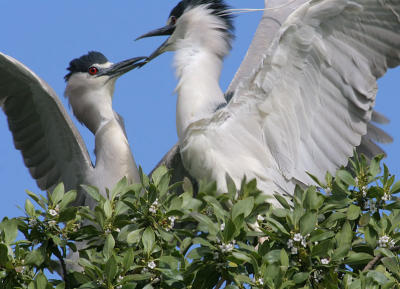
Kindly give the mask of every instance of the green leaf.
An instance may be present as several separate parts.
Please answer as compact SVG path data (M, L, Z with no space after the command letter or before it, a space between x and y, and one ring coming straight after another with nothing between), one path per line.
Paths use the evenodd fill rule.
M356 220L359 216L361 211L360 207L357 206L352 204L347 211L347 219L350 220Z
M117 262L115 257L113 254L108 260L105 266L105 273L107 280L109 284L112 282L115 277L117 273L118 265L117 267Z
M285 249L282 248L280 252L280 255L281 265L284 266L288 267L289 265L289 258L285 250Z
M317 220L317 215L316 213L308 212L303 216L301 217L300 222L300 234L304 236L312 232L316 226Z
M36 288L41 288L45 289L47 286L48 282L46 276L42 273L44 272L40 272L36 277L35 280Z
M153 230L151 227L147 227L142 236L142 242L144 249L144 251L148 254L146 255L150 255L153 249L154 244L155 240L155 235Z
M287 215L288 211L285 209L280 208L276 208L272 210L273 215L274 215L279 218L285 218Z
M337 178L341 179L345 184L352 186L356 186L356 183L353 177L348 171L342 170L338 170L336 174Z
M152 173L151 177L155 185L158 186L159 183L163 176L167 174L168 173L168 169L163 165L161 166L160 166Z
M28 265L35 265L38 267L44 262L45 258L45 250L42 248L37 249L39 250L34 250L28 253L27 257L25 259L25 264Z
M277 263L281 261L281 250L273 250L269 252L263 257L263 261L265 261L270 264L275 263Z
M77 212L77 208L75 207L68 207L67 209L61 210L59 220L57 221L62 222L67 222L71 220L74 220L76 217Z
M293 281L297 284L300 284L304 282L308 279L310 273L308 272L298 272L300 273L296 273L293 277Z
M311 242L319 242L333 237L334 235L335 237L335 233L331 231L319 231L314 234L315 233L313 233L310 239Z
M304 203L304 207L310 210L317 210L323 203L323 197L322 199L322 203L316 191L316 188L312 186L313 187L309 187L305 193L306 194Z
M392 187L390 191L390 194L395 194L399 192L400 192L400 181L399 181L395 183Z
M18 234L17 222L16 219L9 219L11 220L6 219L1 222L0 227L4 232L5 238L4 236L4 240L6 244L10 244L13 243L16 238Z
M128 271L133 264L134 260L134 256L133 249L131 248L129 248L124 256L122 264L123 266L124 271Z
M381 260L387 269L396 274L397 274L398 277L400 273L400 266L399 261L395 258L385 257Z
M115 241L112 235L113 234L108 234L106 238L106 240L103 249L103 254L106 259L110 258L111 255L115 245Z
M349 252L348 256L345 261L347 265L358 265L360 264L365 265L371 260L374 258L373 256L367 253L362 253L364 252L358 253L352 251L350 252Z
M376 271L369 271L366 276L371 278L379 284L382 285L383 285L390 281L389 280L383 273Z
M106 219L110 219L112 216L112 208L110 200L107 199L104 203L103 207Z
M81 185L81 186L96 202L100 202L100 200L104 200L104 197L102 196L101 195L96 187L92 186L85 185Z
M195 220L199 222L199 223L202 227L201 230L208 231L210 234L215 235L219 232L219 229L215 223L207 216L197 213L191 213L191 215Z
M35 216L35 209L33 205L29 199L26 199L25 204L25 210L28 216L33 217Z
M8 255L8 248L5 244L1 243L0 244L0 265L1 267L5 267L8 262L10 261L10 257Z
M133 231L129 233L128 233L126 241L127 241L127 243L131 245L132 244L137 243L139 242L141 238L141 234L144 229L142 228L143 229L138 229Z
M371 227L373 226L366 226L364 229L364 231L365 239L368 244L370 248L375 248L377 244L378 238L378 233Z
M243 200L238 201L233 207L232 210L232 219L235 219L238 215L243 214L245 218L248 216L249 216L253 209L254 205L254 198L252 197L250 197Z
M363 214L360 219L359 221L359 225L362 227L367 226L369 223L370 219L370 215L368 214Z
M74 190L71 190L64 194L63 198L60 203L59 206L60 210L64 209L66 207L71 203L76 200L77 194L78 193Z
M64 195L64 185L63 183L59 183L55 188L52 193L51 196L52 203L55 205L59 203L62 199Z
M236 229L235 224L231 221L233 220L229 219L228 220L223 231L223 237L226 243L232 240L235 235L236 231Z
M353 234L350 224L346 221L342 228L342 230L338 233L336 237L338 245L338 247L346 247L351 245Z

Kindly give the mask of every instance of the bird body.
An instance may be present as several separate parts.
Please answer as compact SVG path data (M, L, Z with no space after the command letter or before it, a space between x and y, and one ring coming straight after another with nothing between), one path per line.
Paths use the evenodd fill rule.
M229 49L220 49L228 47L232 36L228 8L222 0L185 0L177 4L185 7L176 14L177 8L172 11L162 35L172 35L149 57L149 61L168 50L175 50L175 65L179 82L176 90L178 94L177 121L180 151L185 168L197 179L216 180L221 193L225 190L225 178L228 174L238 187L245 176L249 179L256 178L258 186L269 197L275 192L282 194L291 193L296 184L314 184L307 171L321 179L327 171L334 173L337 168L345 164L366 133L373 114L373 109L377 89L376 80L386 72L387 68L397 66L400 61L400 18L400 5L395 1L382 2L375 0L360 1L332 0L309 1L300 7L286 19L269 47L264 49L260 62L248 76L237 81L230 102L219 110L217 104L221 98L220 89L216 89L222 61ZM201 15L201 24L185 19L192 12ZM161 35L159 29L141 36L146 37ZM202 36L212 34L206 29L215 30L215 38L207 39ZM192 45L192 53L184 52Z
M116 78L137 66L136 62L144 58L135 58L115 64L111 63L100 52L91 52L70 62L69 72L66 76L67 85L65 94L68 98L73 111L78 120L88 127L95 136L95 147L96 163L94 167L82 139L54 91L40 78L28 68L13 58L4 54L0 53L0 103L6 115L16 148L21 150L25 164L41 189L50 190L61 181L67 189L79 189L81 184L88 184L96 186L105 195L105 188L112 188L124 175L130 182L139 181L137 168L127 140L123 125L123 120L112 108L112 100ZM84 194L79 194L75 205L93 205L93 201Z

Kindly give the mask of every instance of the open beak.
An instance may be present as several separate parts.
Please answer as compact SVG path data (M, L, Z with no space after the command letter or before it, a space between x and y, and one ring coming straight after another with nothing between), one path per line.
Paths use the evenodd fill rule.
M101 71L96 75L97 77L102 76L108 76L112 78L118 77L124 74L137 67L142 67L145 63L144 61L140 62L138 62L144 59L147 59L147 57L136 57L134 58L133 58L116 63L109 67Z
M163 27L149 32L145 34L144 34L136 39L137 40L149 37L160 36L172 35L175 29L175 25L167 25ZM146 60L146 62L148 62L165 52L169 50L168 48L169 48L170 43L168 42L169 38L166 41L152 53Z

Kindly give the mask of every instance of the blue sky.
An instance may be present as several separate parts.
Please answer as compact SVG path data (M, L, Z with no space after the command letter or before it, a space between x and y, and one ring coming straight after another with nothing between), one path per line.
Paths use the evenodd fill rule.
M131 57L148 55L164 40L160 38L149 39L133 42L136 37L152 29L164 25L171 9L178 1L153 0L139 1L107 1L103 0L91 1L52 1L48 0L34 1L15 1L5 0L0 3L1 18L0 25L3 29L1 35L0 51L17 59L29 67L40 77L52 86L67 107L67 102L63 96L65 87L64 78L69 61L86 53L91 50L98 50L105 54L114 63ZM127 74L117 81L113 105L115 110L124 117L128 136L137 164L142 166L145 172L149 172L177 140L175 125L175 105L176 97L173 92L176 82L171 64L172 60L172 52L155 59L151 64ZM0 217L6 216L13 217L23 214L16 206L23 207L26 198L25 189L40 192L23 163L21 155L14 147L4 114L0 112L0 181L1 187ZM400 116L399 112L400 102L396 85L400 78L400 68L390 72L379 81L379 92L377 98L377 109L393 121L384 127L395 139L395 143L383 146L388 154L386 161L393 174L400 175L399 153L400 141ZM261 16L261 12L240 15L235 19L236 37L231 55L226 58L220 84L225 91L246 52ZM263 8L264 0L237 0L228 2L236 8ZM91 153L94 147L94 136L78 123L77 125Z

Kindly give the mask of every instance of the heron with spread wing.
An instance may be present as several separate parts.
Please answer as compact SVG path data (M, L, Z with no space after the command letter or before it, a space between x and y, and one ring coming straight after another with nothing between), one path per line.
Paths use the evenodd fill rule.
M139 182L139 176L136 165L127 140L123 120L112 108L112 99L117 78L129 71L139 66L143 57L138 57L113 64L101 53L92 51L82 57L72 60L68 68L69 72L65 77L67 83L65 94L77 119L87 127L95 136L95 146L96 164L93 165L83 141L80 135L53 89L26 66L10 56L0 53L0 104L7 117L9 128L13 136L15 147L21 151L25 164L41 189L50 190L61 181L67 189L79 189L80 184L89 184L98 187L104 195L106 188L112 188L124 175L131 182ZM75 205L92 205L94 201L79 193Z
M259 27L251 48L258 58L253 67L247 69L247 76L237 75L228 91L232 96L228 103L218 84L223 58L229 53L233 32L232 19L227 5L222 0L183 0L171 12L166 26L148 33L139 38L163 35L170 37L149 57L149 61L166 51L175 51L174 63L179 81L177 87L177 125L180 155L184 166L192 176L198 179L216 180L220 192L226 191L226 175L230 176L238 187L244 176L248 179L256 178L260 189L270 196L275 192L283 194L292 192L295 184L314 184L307 171L321 179L327 171L333 173L339 167L346 164L348 157L352 156L354 147L361 145L362 150L371 155L380 151L373 141L389 141L390 137L370 123L371 119L379 122L385 120L373 111L377 87L376 80L389 69L400 64L400 3L396 1L365 0L361 1L337 0L318 0L306 2L289 15L273 36L271 43L263 46L260 37L268 38Z

